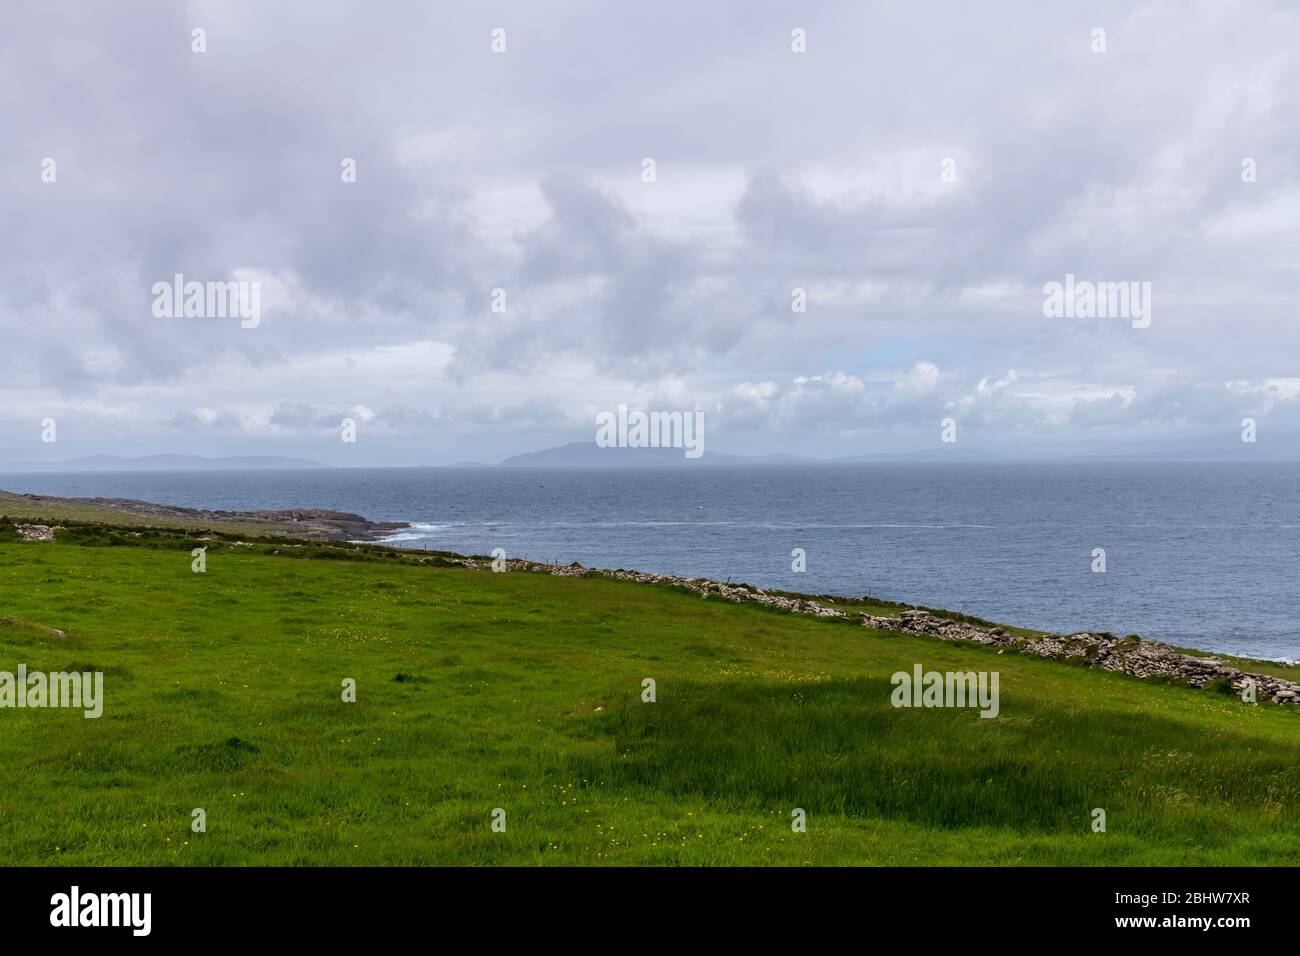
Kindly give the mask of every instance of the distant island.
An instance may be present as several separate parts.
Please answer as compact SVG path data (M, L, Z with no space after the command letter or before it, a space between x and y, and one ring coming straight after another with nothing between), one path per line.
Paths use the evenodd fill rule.
M699 458L688 459L680 448L623 448L599 447L595 441L573 443L509 457L500 463L500 467L519 468L697 467L702 466L725 467L762 465L817 465L886 462L914 462L936 460L980 461L989 457L983 450L960 448L954 445L944 445L939 448L913 452L865 454L828 459L807 457L793 454L776 454L753 456L728 454L705 451ZM464 463L453 467L471 467L471 463Z
M126 456L99 454L58 461L0 462L0 474L70 473L203 472L304 469L413 467L437 469L612 469L633 468L830 466L949 463L976 464L1030 464L1038 462L1115 463L1206 463L1246 461L1284 463L1297 460L1289 444L1257 451L1252 445L1244 457L1235 446L1228 455L1222 449L1184 450L1157 448L1144 452L1010 454L974 445L954 443L907 451L878 451L828 457L783 453L749 455L706 451L692 459L679 447L602 447L594 441L578 441L510 456L498 462L465 460L446 463L392 464L338 460L332 463L288 456L256 455L211 457L185 454Z

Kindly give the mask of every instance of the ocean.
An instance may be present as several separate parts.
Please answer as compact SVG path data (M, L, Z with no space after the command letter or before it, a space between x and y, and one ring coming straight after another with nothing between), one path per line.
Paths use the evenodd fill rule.
M321 506L414 525L388 541L394 546L486 554L500 546L512 557L713 578L810 593L876 597L951 609L1011 624L1054 631L1105 630L1214 651L1275 659L1300 659L1300 469L1290 464L970 464L965 463L591 470L472 468L336 469L210 472L0 474L4 490L67 496L131 497L175 505L232 510ZM792 571L794 549L804 550L806 571ZM1098 573L1095 549L1104 549L1105 571Z

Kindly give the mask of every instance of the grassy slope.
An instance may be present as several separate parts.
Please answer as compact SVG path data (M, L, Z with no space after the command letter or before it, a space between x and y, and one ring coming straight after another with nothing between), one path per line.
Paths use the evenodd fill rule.
M88 721L79 712L0 710L0 862L26 864L569 864L1300 863L1300 719L1291 708L1246 706L1232 698L927 639L885 635L854 625L699 599L668 588L517 572L502 574L385 562L308 560L213 544L205 576L190 573L189 541L158 548L0 543L0 664L0 669L101 669L107 673L105 715ZM889 675L917 663L936 670L999 670L1002 716L986 721L972 711L891 708ZM208 833L189 832L193 807L207 809ZM1107 809L1108 833L1089 832L1093 807ZM808 811L808 833L789 831L793 807ZM658 703L639 703L644 677L657 680ZM357 679L358 703L339 700L344 677ZM494 807L508 811L506 834L489 831ZM29 624L66 629L60 639Z

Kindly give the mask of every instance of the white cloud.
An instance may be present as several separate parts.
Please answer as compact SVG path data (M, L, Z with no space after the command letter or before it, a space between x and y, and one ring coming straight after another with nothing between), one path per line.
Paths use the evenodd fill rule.
M810 54L788 54L788 11L768 4L720 5L690 10L691 28L659 9L588 5L556 31L556 9L509 1L501 12L519 41L507 58L486 54L480 15L468 7L381 10L321 1L310 18L240 0L199 6L220 48L199 65L187 48L189 12L92 10L57 0L10 4L15 45L0 62L0 100L6 116L0 298L0 458L28 458L33 416L66 416L68 451L266 451L258 442L295 442L309 458L329 419L366 408L370 433L421 440L369 451L376 463L463 458L466 441L485 459L587 435L588 412L625 401L712 409L711 428L741 445L836 455L847 432L907 444L950 408L973 418L963 440L1105 442L1175 423L1192 439L1244 414L1293 415L1300 325L1293 321L1300 200L1285 171L1300 146L1300 11L1256 0L1227 9L1213 2L1102 6L1112 50L1099 59L1069 11L1037 4L1010 22L954 6L940 30L916 8L832 2L809 11ZM173 274L261 281L264 319L258 329L150 318L149 285ZM1039 289L1067 272L1093 279L1152 281L1158 303L1153 326L1044 320ZM31 156L58 159L58 184L40 184ZM358 160L357 183L339 181L341 158ZM808 290L807 313L790 311L794 287ZM1257 160L1258 182L1241 182L1240 161ZM657 160L657 182L640 181L642 158ZM508 291L506 313L488 308L495 287ZM956 182L940 179L945 157L956 160ZM880 77L910 77L883 96Z

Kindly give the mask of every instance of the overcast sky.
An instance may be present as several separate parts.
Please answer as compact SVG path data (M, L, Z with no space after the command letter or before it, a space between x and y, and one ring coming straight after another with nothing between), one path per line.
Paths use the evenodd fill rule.
M595 436L595 414L618 406L704 410L708 451L837 455L933 448L950 416L961 446L1017 455L1208 449L1230 456L1300 448L1300 11L1286 3L658 2L140 2L111 4L6 1L0 29L0 461L59 459L94 453L290 454L356 466L486 460ZM154 316L153 286L178 274L197 281L258 281L261 324L245 329L237 318ZM1151 283L1151 321L1044 316L1044 285L1077 279ZM1245 416L1258 419L1257 446L1239 441ZM355 445L339 440L346 417L359 423ZM57 421L57 443L41 442L45 418ZM806 289L807 311L792 311L793 289ZM505 312L493 312L493 289L505 289ZM344 182L343 160L356 160L356 182Z

